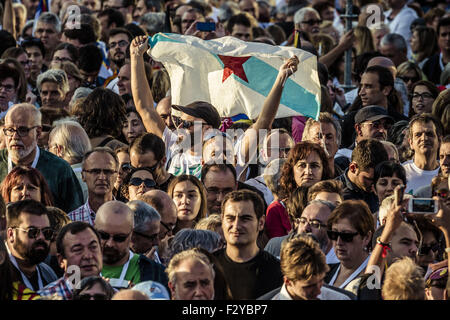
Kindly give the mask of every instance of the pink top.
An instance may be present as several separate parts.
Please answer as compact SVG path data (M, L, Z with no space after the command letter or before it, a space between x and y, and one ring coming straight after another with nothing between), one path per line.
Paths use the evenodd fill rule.
M306 125L307 118L303 116L296 116L292 118L292 136L296 144L297 143L301 141L302 141L302 137L305 125Z
M273 201L269 206L267 210L266 219L266 233L270 240L270 238L283 236L288 234L291 229L290 221L289 220L287 211L284 205L281 201Z

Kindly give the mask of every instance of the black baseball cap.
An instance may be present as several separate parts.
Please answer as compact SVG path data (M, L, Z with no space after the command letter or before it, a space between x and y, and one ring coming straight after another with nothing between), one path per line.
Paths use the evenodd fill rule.
M214 106L207 102L201 101L196 101L185 106L173 105L172 106L174 109L195 117L203 119L208 124L212 126L213 128L218 129L221 123L221 119L219 114L217 110Z
M393 123L395 122L393 118L389 116L387 111L384 107L380 106L373 105L371 106L367 106L360 109L356 114L354 120L355 118L355 123L359 124L366 121L374 121L385 118L391 122Z

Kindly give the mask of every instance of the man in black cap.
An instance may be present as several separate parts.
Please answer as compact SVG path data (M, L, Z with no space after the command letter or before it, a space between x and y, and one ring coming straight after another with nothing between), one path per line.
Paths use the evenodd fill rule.
M372 138L378 140L387 140L387 132L394 122L393 118L388 115L388 111L384 108L380 106L373 105L362 108L355 114L355 124L354 126L356 135L355 142L348 148L344 148L339 150L336 155L336 161L340 163L346 159L340 159L343 157L347 158L350 161L353 149L361 140Z

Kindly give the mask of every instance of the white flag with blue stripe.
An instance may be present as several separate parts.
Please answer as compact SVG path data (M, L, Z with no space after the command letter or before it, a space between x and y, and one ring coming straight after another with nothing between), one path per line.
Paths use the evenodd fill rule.
M229 36L211 40L203 40L197 37L174 34L167 34L159 33L148 39L150 47L148 53L153 59L162 63L170 75L172 104L185 105L195 101L205 101L214 105L222 117L228 117L243 113L252 119L257 118L262 109L263 103L274 83L279 69L288 58L296 54L300 61L297 72L286 80L279 109L276 118L302 115L317 119L320 111L320 85L317 70L317 58L308 52L292 47L273 46L261 43L247 42Z

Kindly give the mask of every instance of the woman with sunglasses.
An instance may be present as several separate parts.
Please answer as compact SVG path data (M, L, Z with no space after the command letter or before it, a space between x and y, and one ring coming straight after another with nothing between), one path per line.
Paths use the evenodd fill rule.
M422 267L424 277L427 272L430 264L433 264L441 260L442 260L440 254L442 250L440 246L440 241L443 237L442 232L431 222L431 218L424 216L416 216L414 220L417 224L418 229L419 229L422 236L421 242L417 252L416 261L417 264Z
M172 180L168 188L168 194L175 202L177 209L177 222L173 233L175 234L180 230L186 228L193 229L196 223L207 215L207 204L206 191L202 183L195 176L189 175L180 175Z
M429 81L422 80L413 84L411 87L409 118L417 114L427 113L431 113L433 104L439 94L439 91L435 85Z
M32 199L42 203L47 206L53 206L53 197L49 187L44 177L38 170L31 167L17 166L7 175L1 185L1 193L5 203L15 202L21 200Z
M134 200L137 200L137 196L145 194L148 191L155 189L157 189L157 185L154 179L153 174L153 169L146 167L139 168L134 168L127 174L121 187L120 188L120 194L118 200L126 202Z
M80 283L78 288L73 291L73 300L110 300L114 294L114 290L109 283L105 281L102 277L98 276L93 276L82 279Z
M410 94L412 93L412 85L418 81L422 80L423 78L423 73L419 67L414 63L409 61L407 61L400 64L397 69L397 78L399 78L404 81L407 87L409 95Z
M325 278L325 282L333 286L344 289L355 279L364 274L367 265L369 260L369 253L368 248L371 243L371 239L374 232L374 220L369 208L365 202L360 200L346 200L336 207L331 214L327 223L328 229L327 234L332 242L335 253L340 262L340 264L330 265L330 270Z
M326 180L331 178L331 170L330 170L327 157L323 149L320 145L311 142L301 141L291 150L285 163L282 168L280 182L280 190L284 197L288 197L290 193L298 187L303 186L309 187L322 180Z

